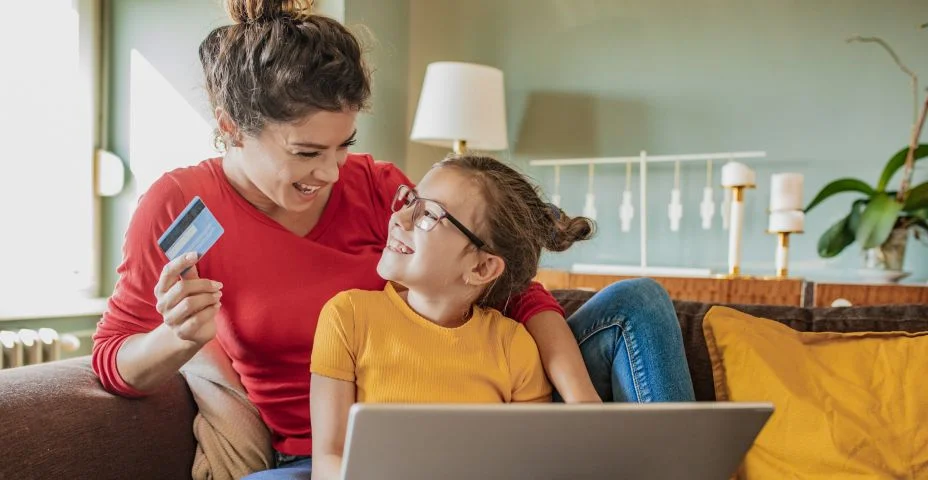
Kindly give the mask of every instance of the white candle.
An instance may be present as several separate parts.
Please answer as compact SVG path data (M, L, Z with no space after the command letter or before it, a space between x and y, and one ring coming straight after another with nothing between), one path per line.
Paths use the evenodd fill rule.
M804 178L802 174L794 173L781 173L772 175L771 180L771 188L770 211L789 210L803 210L803 186Z
M742 163L731 161L722 166L722 185L725 187L748 186L752 187L756 185L756 176L754 171Z
M790 210L788 211L774 211L770 213L768 227L768 231L774 233L796 233L804 231L804 212Z

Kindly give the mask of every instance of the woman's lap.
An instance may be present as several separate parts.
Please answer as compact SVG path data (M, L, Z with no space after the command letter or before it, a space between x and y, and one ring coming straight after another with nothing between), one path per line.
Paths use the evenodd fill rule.
M311 478L312 464L312 459L308 457L300 457L290 461L278 461L278 467L273 469L257 472L242 478L244 480L308 480Z
M597 293L567 320L576 337L595 388L604 401L654 402L671 401L693 401L695 397L684 351L682 335L673 305L667 292L656 282L650 279L643 278L617 282Z

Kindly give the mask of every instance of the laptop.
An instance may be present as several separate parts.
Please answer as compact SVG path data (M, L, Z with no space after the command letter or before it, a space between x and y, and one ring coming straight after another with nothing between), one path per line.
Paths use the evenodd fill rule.
M736 472L743 458L773 411L770 403L694 402L678 403L575 405L556 404L464 405L356 404L351 408L343 464L343 480L400 480L591 479L727 479Z

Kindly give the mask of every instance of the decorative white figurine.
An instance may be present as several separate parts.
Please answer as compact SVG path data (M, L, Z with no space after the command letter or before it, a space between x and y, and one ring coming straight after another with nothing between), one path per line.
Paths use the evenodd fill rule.
M554 193L551 197L551 203L560 208L561 204L560 185L560 166L558 165L554 167L554 178L555 184Z
M586 195L586 200L582 215L595 221L596 219L597 213L595 205L595 197L593 191L594 168L594 164L590 163L588 170L588 192Z
M632 203L632 193L630 190L626 190L623 194L623 200L620 209L621 230L624 232L629 232L631 227L631 223L634 217L635 208Z

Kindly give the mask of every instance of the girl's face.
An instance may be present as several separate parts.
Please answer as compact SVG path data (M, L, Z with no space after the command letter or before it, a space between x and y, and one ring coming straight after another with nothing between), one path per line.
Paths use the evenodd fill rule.
M452 218L474 235L485 208L485 201L477 184L454 168L436 168L429 171L415 190L400 191L401 197L394 202L395 212L390 220L388 241L378 266L378 272L385 280L394 281L408 288L423 292L443 295L469 292L474 288L466 283L469 274L487 253L480 251L462 230L454 225Z
M268 208L277 207L292 213L307 212L317 198L327 198L332 186L339 179L339 169L346 161L348 149L354 142L356 112L347 110L339 112L317 112L293 123L268 123L257 136L243 135L241 139L241 158L240 167L251 184L251 189L257 191Z

